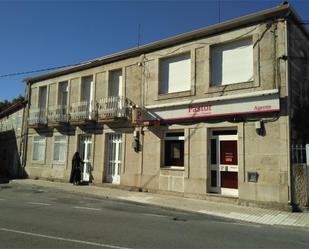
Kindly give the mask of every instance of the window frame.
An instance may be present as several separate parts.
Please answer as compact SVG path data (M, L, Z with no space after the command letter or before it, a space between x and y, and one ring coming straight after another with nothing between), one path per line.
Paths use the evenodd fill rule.
M32 142L32 153L31 158L32 162L38 163L45 164L46 158L46 136L39 135L35 135L34 137L33 135ZM35 144L40 143L35 141L35 137L36 138L39 137L44 138L41 140L45 140L41 143L44 143L44 155L43 160L35 160L34 157L34 152Z
M64 165L66 163L67 159L68 142L68 136L60 134L54 134L53 139L53 145L52 156L52 160L53 164L59 164ZM54 156L55 150L55 144L57 143L56 141L56 137L64 137L65 142L61 142L65 144L65 150L64 159L63 161L59 160L55 160Z
M186 134L185 130L167 130L169 131L165 131L163 136L162 151L162 158L161 165L160 169L168 169L185 170L186 160L185 155L186 145L185 140ZM182 156L183 165L166 165L166 141L183 141L182 150ZM175 133L173 134L182 133L184 134L182 136L178 135L172 136L167 136L167 134L172 134Z
M155 100L162 100L166 99L183 97L196 95L195 94L195 80L196 82L195 75L195 63L196 65L195 46L190 49L184 50L177 53L166 56L160 56L156 58L157 72L157 99ZM186 54L189 54L191 67L190 70L190 89L188 90L176 92L166 93L160 93L161 83L161 61L171 58L181 56Z
M219 42L212 42L205 47L207 56L208 64L207 82L205 91L204 92L205 94L220 93L223 91L227 92L230 91L238 91L243 89L247 89L260 87L261 83L260 82L261 78L260 73L260 46L258 42L259 34L255 33L241 37L241 39L237 39L238 32L232 35L234 36L228 38L230 39L223 39ZM253 80L245 82L239 82L231 84L223 85L213 85L211 81L212 81L212 76L211 74L212 68L211 47L216 46L227 44L248 39L251 39L253 46Z

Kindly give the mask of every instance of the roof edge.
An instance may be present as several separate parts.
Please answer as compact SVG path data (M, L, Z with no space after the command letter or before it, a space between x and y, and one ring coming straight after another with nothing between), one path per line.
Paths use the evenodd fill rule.
M254 23L258 23L264 21L274 18L287 18L288 15L292 14L293 18L301 24L302 20L290 4L286 3L275 7L237 18L203 28L178 35L141 46L141 47L129 49L124 51L98 58L75 65L63 68L58 70L32 77L26 78L23 81L27 84L29 84L61 76L67 74L76 72L113 62L134 57L140 56L140 55L176 45L220 33L235 29L236 28L247 26ZM308 30L303 29L307 34L309 38Z

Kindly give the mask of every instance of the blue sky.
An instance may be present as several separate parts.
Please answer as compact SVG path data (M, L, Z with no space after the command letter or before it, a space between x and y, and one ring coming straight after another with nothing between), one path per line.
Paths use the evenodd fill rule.
M0 0L0 76L5 74L29 71L78 63L87 60L135 47L138 43L138 26L141 25L140 45L148 43L217 23L219 19L218 1L184 1L180 0L176 1L96 1L45 1L6 1ZM228 20L278 5L283 1L249 0L245 1L221 0L221 21ZM13 77L0 77L0 83L2 87L0 93L0 101L6 99L10 100L16 96L24 94L24 86L22 80L34 74L27 74ZM305 0L289 1L304 20L309 20L309 1Z

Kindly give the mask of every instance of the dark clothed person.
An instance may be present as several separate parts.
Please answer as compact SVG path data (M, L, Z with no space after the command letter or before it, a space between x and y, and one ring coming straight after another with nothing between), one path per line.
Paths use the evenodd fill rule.
M76 152L73 157L72 160L72 168L70 178L70 183L73 183L75 185L79 184L81 180L81 168L82 170L81 164L85 163L82 161L78 152Z

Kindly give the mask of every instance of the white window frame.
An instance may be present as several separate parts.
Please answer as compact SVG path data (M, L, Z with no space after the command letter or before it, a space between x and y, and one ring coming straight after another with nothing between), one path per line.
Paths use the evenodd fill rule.
M210 49L210 63L209 67L210 71L210 86L213 87L225 87L231 85L239 84L243 83L254 82L255 78L255 69L254 60L255 54L253 44L254 46L254 40L252 36L243 39L237 40L228 41L216 44L211 45L209 49ZM242 44L244 44L248 43L249 41L250 45L251 52L246 60L250 60L250 70L249 75L250 73L251 77L247 79L242 79L234 81L230 80L224 80L222 74L224 73L224 69L222 67L221 70L216 72L218 76L221 72L221 81L215 81L214 78L214 55L216 50L225 46L233 46L234 43L235 45L239 42L241 48ZM223 63L223 58L221 63L222 65Z
M31 157L33 162L37 162L44 163L46 158L46 137L44 136L39 135L35 135L34 137L33 135L32 144L32 157ZM44 155L42 160L38 159L34 159L34 152L35 144L39 144L41 143L39 141L35 141L35 138L39 138L37 137L42 138L43 142L41 142L43 145L44 143Z
M68 137L65 135L59 134L55 134L53 138L53 146L52 157L53 163L58 164L65 164L67 156ZM55 160L55 145L57 144L64 144L65 146L64 160ZM56 137L64 137L64 141L57 142L56 139ZM58 157L59 159L59 154Z
M161 95L170 95L174 94L185 93L189 92L191 95L192 87L192 75L194 75L194 68L192 65L192 64L195 59L192 55L192 52L190 51L186 51L181 53L166 57L159 58L158 68L159 72L158 77L158 94ZM190 61L189 62L189 71L190 75L188 77L188 85L189 87L190 88L177 91L169 91L169 87L167 85L167 91L162 91L162 84L167 84L169 83L169 79L168 81L163 81L162 72L163 65L164 61L169 61L167 60L175 59L178 57L185 57L183 56L188 56Z

